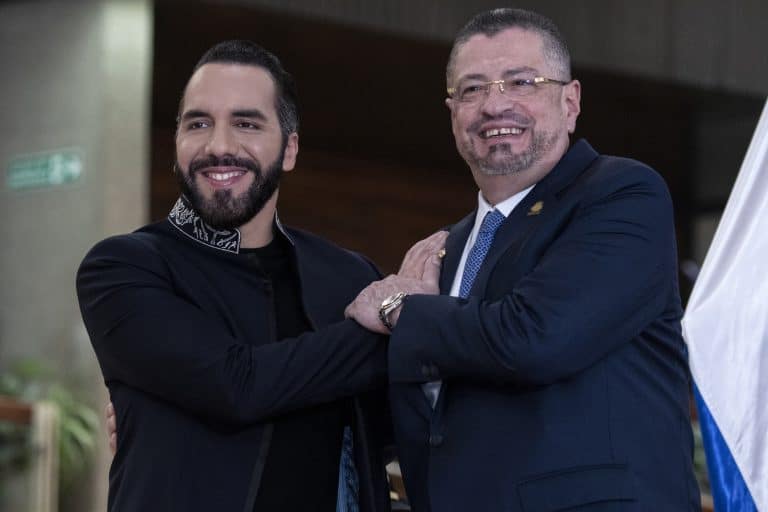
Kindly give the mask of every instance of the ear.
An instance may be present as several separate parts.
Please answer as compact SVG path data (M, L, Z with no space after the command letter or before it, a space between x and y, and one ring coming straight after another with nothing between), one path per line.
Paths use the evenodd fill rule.
M563 105L567 128L569 133L573 133L575 130L577 118L580 113L580 104L581 88L579 80L573 80L564 86Z
M289 135L283 155L282 170L286 172L293 170L296 162L299 146L299 138L298 133L294 132Z
M457 101L450 97L445 98L445 103L446 107L449 109L451 116L452 120L455 116L458 105Z

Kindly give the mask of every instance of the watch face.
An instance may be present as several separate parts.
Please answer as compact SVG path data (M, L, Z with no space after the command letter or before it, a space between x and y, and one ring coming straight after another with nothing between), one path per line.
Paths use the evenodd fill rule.
M399 292L386 298L381 304L380 309L385 309L391 307L393 304L398 305L406 295L404 292Z
M386 307L390 305L396 300L397 300L399 294L394 294L385 298L381 305L382 308Z

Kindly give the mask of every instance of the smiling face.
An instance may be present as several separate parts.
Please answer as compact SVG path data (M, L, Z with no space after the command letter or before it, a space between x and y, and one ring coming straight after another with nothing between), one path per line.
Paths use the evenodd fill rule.
M298 146L298 135L293 133L283 138L275 106L275 84L269 73L258 66L218 63L210 63L202 66L192 76L185 91L176 138L176 170L182 190L205 222L218 229L229 229L241 226L258 214L277 189L281 172L293 170Z
M452 127L458 151L470 167L481 190L488 177L519 175L516 179L524 189L539 180L550 171L567 150L569 135L575 128L576 119L579 113L580 85L575 80L563 85L549 83L536 85L533 93L523 96L501 91L498 84L491 85L489 93L474 102L462 102L449 97L446 102L451 111ZM510 27L490 37L480 34L474 35L459 47L455 54L449 86L459 89L469 84L482 84L493 81L523 79L538 77L567 81L568 77L559 76L558 67L546 56L542 36L534 31Z

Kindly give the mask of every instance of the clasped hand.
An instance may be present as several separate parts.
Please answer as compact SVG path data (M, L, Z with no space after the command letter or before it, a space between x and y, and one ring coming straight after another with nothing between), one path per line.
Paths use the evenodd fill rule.
M383 334L389 334L389 330L384 325L379 316L379 309L383 301L388 297L400 292L410 295L415 294L435 295L439 293L439 279L441 264L440 252L444 247L448 233L444 231L440 231L414 244L405 255L399 271L396 275L390 275L379 281L374 282L360 292L352 303L345 309L345 316L353 319L369 330ZM390 322L395 326L402 308L396 308L389 317Z

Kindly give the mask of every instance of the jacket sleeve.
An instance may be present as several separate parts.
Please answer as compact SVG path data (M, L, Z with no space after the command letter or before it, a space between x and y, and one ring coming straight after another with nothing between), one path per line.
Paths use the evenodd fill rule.
M517 383L525 385L545 385L578 373L631 340L662 314L676 288L675 245L671 202L665 183L655 172L639 166L621 169L620 178L587 194L564 229L551 242L533 269L516 283L510 283L509 293L495 302L476 297L462 299L446 296L408 296L390 341L389 366L390 380L396 382L419 382L454 377L494 383Z
M188 411L220 421L245 424L259 421L276 414L353 395L386 384L386 344L381 338L348 319L280 342L257 345L239 343L221 323L173 291L163 259L150 253L143 244L127 237L115 237L98 244L86 257L78 272L77 291L82 314L106 382L117 381L156 396Z

